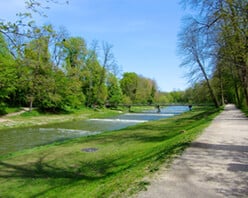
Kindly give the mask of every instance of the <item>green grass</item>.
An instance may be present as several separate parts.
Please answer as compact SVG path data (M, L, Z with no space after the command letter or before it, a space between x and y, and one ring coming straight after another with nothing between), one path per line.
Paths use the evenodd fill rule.
M38 110L34 109L31 111L27 111L21 114L20 113L20 117L31 117L38 116L42 116L42 115Z
M14 113L19 111L22 110L21 107L8 107L4 110L6 110L6 113Z
M1 102L0 104L0 116L6 115L6 114L10 113L14 113L19 111L22 109L19 107L6 107L1 105Z
M211 121L220 111L213 108L201 109L194 108L194 110L173 118L145 123L117 131L104 133L96 136L91 136L31 149L0 158L0 182L1 184L0 197L85 197L89 198L102 197L127 197L141 190L144 190L149 183L145 178L158 170L163 163L169 163L174 157L182 152L189 144ZM97 152L86 152L82 150L86 148L96 148Z

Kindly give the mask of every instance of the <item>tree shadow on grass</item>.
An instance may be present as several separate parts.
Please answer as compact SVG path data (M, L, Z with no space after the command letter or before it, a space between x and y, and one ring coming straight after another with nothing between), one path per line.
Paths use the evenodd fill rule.
M8 162L0 161L0 178L17 178L52 179L57 179L62 178L67 179L92 181L100 179L119 172L119 171L127 169L134 165L131 163L124 165L122 159L125 158L129 158L131 161L136 162L149 160L150 158L157 159L172 151L176 148L183 148L187 146L190 142L180 142L177 144L171 145L167 147L159 145L151 150L145 154L143 154L137 159L131 155L127 157L125 153L113 156L107 159L97 159L94 161L74 161L75 164L62 167L57 165L53 165L48 161L45 160L46 156L39 157L36 162L17 165ZM118 169L118 166L123 167Z
M107 176L107 170L111 167L111 163L106 160L97 160L94 162L84 163L82 162L78 165L74 167L64 167L54 166L44 161L45 157L41 157L34 163L29 163L21 165L17 165L1 161L0 162L1 169L0 170L0 178L60 178L78 180L84 179L85 180L95 180Z
M106 178L111 177L138 165L140 163L146 163L152 161L163 161L166 155L174 153L179 150L186 147L189 143L182 142L174 145L170 145L166 147L162 145L152 149L144 153L138 157L135 155L130 155L126 156L126 153L111 157L107 159L104 158L93 161L73 161L74 165L63 167L56 165L52 165L52 163L46 160L46 156L41 157L37 158L36 162L30 163L26 163L19 165L2 161L0 161L0 178L9 180L14 179L21 179L25 181L25 186L28 185L33 186L31 179L37 179L41 181L41 183L37 182L40 186L44 182L49 185L45 189L35 190L34 194L30 193L30 197L35 197L45 195L48 193L62 189L70 188L70 186L74 187L80 183L82 186L82 182L86 185L92 182L104 182Z
M73 161L78 165L74 165L62 167L58 165L53 165L48 161L47 163L44 155L44 157L37 158L36 162L18 165L11 163L0 161L0 178L4 179L7 181L12 182L11 180L15 181L16 179L26 181L24 186L36 189L29 193L29 197L35 197L39 196L44 195L49 192L54 190L67 188L74 185L78 185L78 182L88 184L105 178L116 172L111 171L114 165L113 166L114 159L108 159L110 160L102 159L97 159L92 162L87 162ZM38 187L45 182L47 186L44 188ZM39 182L37 184L33 184L34 180Z

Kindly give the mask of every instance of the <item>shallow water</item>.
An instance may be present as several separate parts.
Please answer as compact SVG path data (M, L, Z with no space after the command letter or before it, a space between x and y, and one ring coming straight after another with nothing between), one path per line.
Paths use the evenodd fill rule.
M95 135L105 131L111 131L120 129L124 128L128 126L134 125L152 120L156 120L164 118L168 118L186 111L188 111L188 107L180 106L172 106L170 107L162 108L160 113L156 113L156 109L150 111L139 113L129 113L106 119L97 119L81 120L61 123L45 125L41 126L34 127L30 127L14 129L0 130L0 155L2 155L13 152L37 146L42 145L48 144L56 141L60 141L79 137L84 136Z

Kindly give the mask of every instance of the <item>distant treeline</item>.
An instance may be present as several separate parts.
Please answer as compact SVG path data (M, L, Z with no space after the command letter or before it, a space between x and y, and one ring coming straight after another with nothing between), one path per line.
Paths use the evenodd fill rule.
M175 91L168 93L161 93L155 80L137 74L133 72L128 72L121 75L119 67L112 51L113 46L105 42L101 43L93 42L89 46L82 37L70 37L65 28L55 29L53 25L37 25L32 17L33 13L42 15L45 7L39 0L33 1L26 0L27 12L18 14L16 22L10 22L0 19L0 112L4 113L6 106L24 106L35 107L45 111L66 111L84 106L91 107L116 106L120 103L128 104L137 103L141 104L170 103L213 103L217 107L227 102L233 102L240 106L248 106L248 26L248 0L199 1L187 0L182 2L187 7L193 8L192 15L184 20L184 25L179 36L179 50L182 57L182 65L187 67L188 74L193 86L184 91ZM54 1L47 0L47 4L54 3Z
M173 102L182 100L181 94L175 92L170 94L160 93L154 80L139 75L133 72L124 73L120 78L116 77L121 74L118 72L119 68L114 58L111 45L104 43L100 47L96 42L89 48L82 37L66 37L64 32L56 32L51 25L33 29L32 35L28 37L24 34L21 45L15 46L2 34L0 34L0 101L2 112L6 106L22 106L37 107L42 110L47 111L55 111L68 110L84 106L91 107L116 106L121 103L128 104L136 103L143 104L152 104L158 102ZM20 35L16 35L16 40L20 39Z
M90 44L86 44L85 40L81 37L71 37L65 28L55 29L53 25L37 25L32 16L34 14L38 14L42 15L45 7L38 1L34 1L25 1L28 9L26 13L21 13L17 15L17 21L11 22L0 21L0 110L1 114L5 113L6 107L15 107L26 106L39 108L40 110L53 112L66 111L84 106L89 107L101 107L106 106L114 107L120 104L151 104L160 102L164 103L175 102L182 102L182 93L160 93L156 81L132 72L128 72L121 75L119 67L112 51L113 46L105 42L101 43L95 41ZM53 3L53 1L47 1L47 3Z

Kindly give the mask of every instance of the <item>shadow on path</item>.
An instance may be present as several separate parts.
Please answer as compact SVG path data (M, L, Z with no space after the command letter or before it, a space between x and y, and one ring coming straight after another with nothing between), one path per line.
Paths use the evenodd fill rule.
M248 146L238 145L227 145L217 144L213 144L197 142L193 142L192 144L191 142L191 147L207 149L222 150L227 151L244 152L248 152Z

